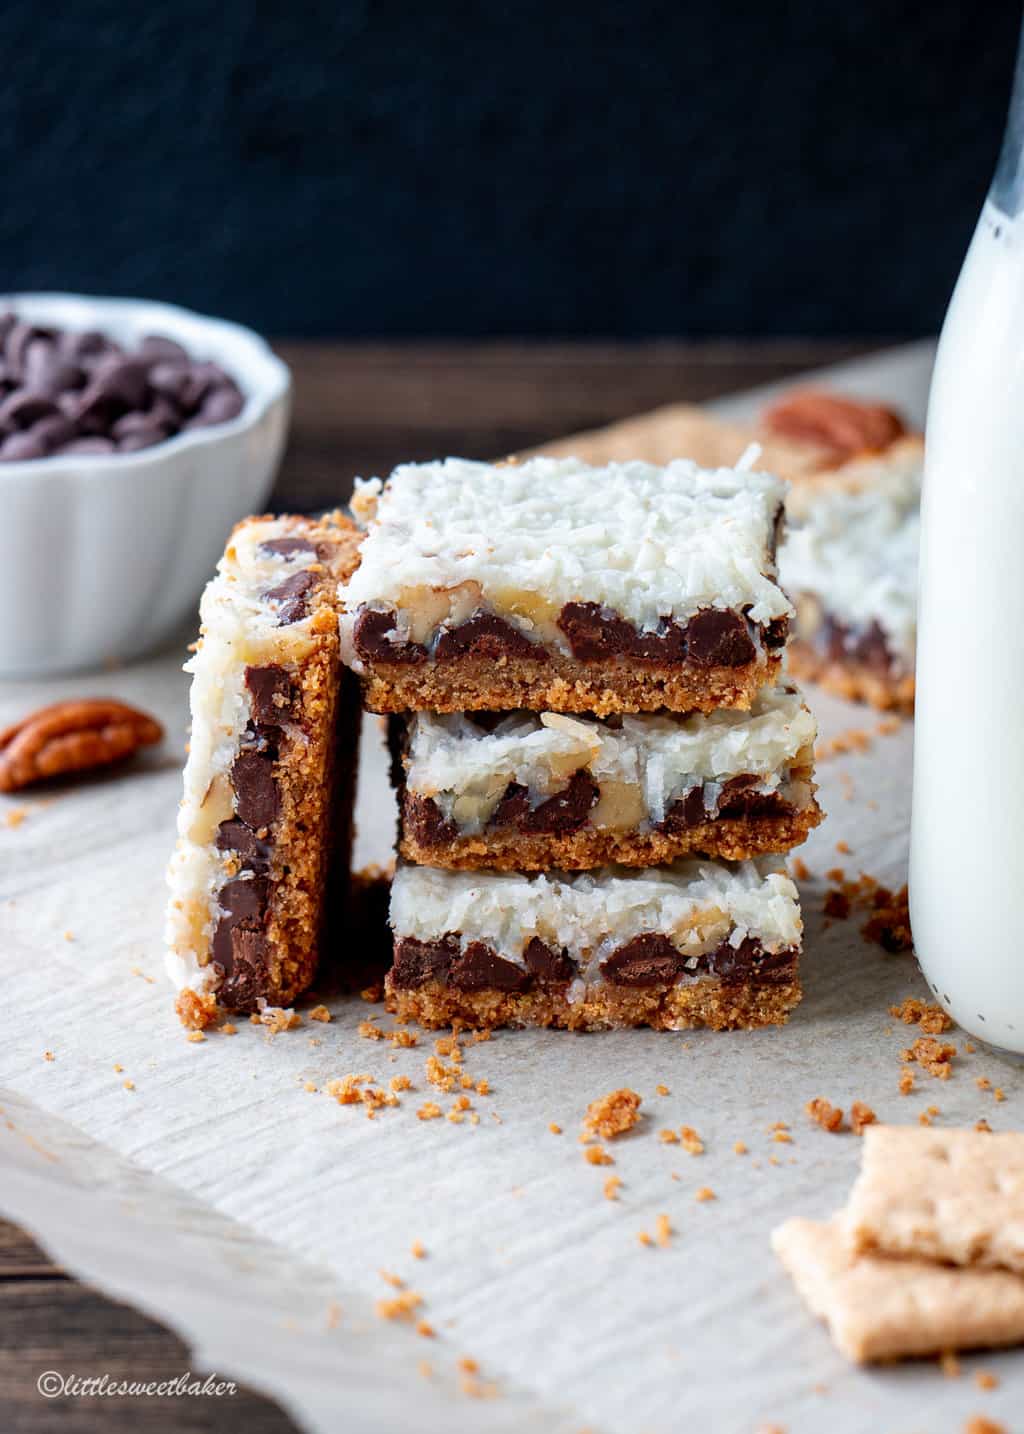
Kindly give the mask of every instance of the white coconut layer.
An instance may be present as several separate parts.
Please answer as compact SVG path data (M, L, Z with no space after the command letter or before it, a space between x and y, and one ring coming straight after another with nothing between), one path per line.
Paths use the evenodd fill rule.
M685 621L703 608L748 609L753 622L766 623L793 611L777 582L770 548L786 485L766 474L727 469L705 470L680 459L663 468L636 461L592 468L574 459L535 458L518 465L496 466L457 459L399 467L384 484L378 478L358 484L352 508L368 531L359 568L343 589L342 643L347 662L362 670L350 638L359 606L396 611L399 636L423 643L444 624L464 621L480 608L496 614L533 639L570 651L556 620L566 602L593 602L613 611L644 632L654 631L663 618Z
M597 965L624 943L649 932L666 936L687 958L697 958L728 940L736 947L750 935L769 953L800 945L802 924L797 891L779 858L767 857L736 864L683 861L664 867L637 871L611 867L594 873L553 873L533 874L447 871L401 864L392 885L390 920L395 937L431 942L458 931L463 946L473 941L487 942L502 958L524 967L523 949L536 937L556 951L564 950L578 963L581 980L601 981Z
M234 796L228 776L251 716L251 705L244 678L247 666L274 663L289 669L309 653L314 642L310 618L280 627L276 605L262 595L315 560L309 550L282 556L261 551L260 545L270 540L304 535L293 520L251 520L237 528L200 602L201 634L197 648L183 670L193 675L190 693L191 734L184 776L184 793L177 820L178 840L166 875L171 894L166 918L167 971L176 986L204 990L216 980L206 956L220 912L216 897L228 876L229 855L216 849L219 824L234 815Z
M882 458L865 467L856 489L822 490L808 507L802 521L790 525L778 559L782 583L797 600L810 596L820 610L857 632L878 623L892 653L905 670L912 670L916 638L916 604L922 467L920 446L906 445L889 464Z
M695 786L703 786L707 811L714 812L722 785L735 775L758 776L761 791L774 792L787 783L792 764L809 761L818 727L795 687L780 685L760 692L749 712L724 709L708 714L623 716L620 724L548 713L513 712L489 732L464 714L415 714L409 718L409 738L405 764L407 789L414 794L434 799L446 819L454 821L465 834L476 834L486 823L511 782L526 787L534 806L564 788L575 771L585 770L602 789L603 796L590 815L593 825L643 827L660 824L674 803Z

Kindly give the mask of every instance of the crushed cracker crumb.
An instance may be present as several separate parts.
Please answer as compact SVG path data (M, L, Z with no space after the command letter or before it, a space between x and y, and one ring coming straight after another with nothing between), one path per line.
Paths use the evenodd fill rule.
M319 1022L326 1023L331 1022L333 1018L331 1013L326 1006L322 1004L317 1004L309 1013L310 1019Z
M585 1135L583 1139L614 1139L632 1129L640 1120L639 1109L643 1099L637 1093L627 1088L621 1088L596 1099L588 1106L583 1123Z
M833 1133L841 1131L843 1119L843 1112L841 1108L833 1106L829 1101L822 1097L815 1097L806 1103L805 1110L809 1118L824 1130ZM776 1140L783 1132L776 1132Z
M618 1175L612 1174L605 1179L603 1190L604 1198L613 1201L618 1199L618 1191L621 1187L623 1183L621 1179Z
M856 1100L852 1102L850 1113L850 1123L854 1134L858 1136L862 1135L865 1128L869 1125L877 1123L877 1116L873 1109L862 1101Z
M587 1162L593 1165L610 1165L615 1163L613 1157L599 1145L590 1145L584 1151L584 1157Z

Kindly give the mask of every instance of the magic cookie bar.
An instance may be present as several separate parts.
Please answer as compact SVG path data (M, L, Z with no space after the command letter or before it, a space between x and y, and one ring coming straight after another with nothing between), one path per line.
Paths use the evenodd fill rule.
M792 610L776 579L775 548L785 486L769 475L730 470L705 471L683 460L660 468L637 462L590 468L576 461L538 458L519 465L494 466L458 460L400 467L384 484L375 479L360 485L352 506L367 530L358 569L343 587L340 628L345 659L362 678L366 703L374 711L541 710L596 713L749 707L758 689L776 679Z
M300 518L248 519L236 528L201 604L202 635L190 663L192 727L175 851L168 871L167 966L179 993L177 1007L184 1024L200 1027L216 1019L218 1008L249 1012L262 1003L285 1006L311 982L317 964L327 866L333 851L339 872L331 890L345 891L358 718L357 688L340 662L337 628L337 588L356 563L359 535L347 518L336 514L317 521Z
M803 841L822 816L814 797L813 754L816 724L794 687L762 688L749 712L725 709L705 715L643 714L594 719L552 713L472 714L418 714L391 720L398 727L400 852L409 861L440 867L534 870L575 870L611 864L650 866L694 853L736 860L789 849Z
M847 466L843 486L818 491L791 523L779 557L782 580L796 603L797 617L789 657L790 670L801 679L817 682L839 695L868 702L877 707L912 711L915 685L916 602L923 444L909 438L881 458Z
M464 873L401 865L393 883L390 918L394 939L394 963L385 983L391 1010L432 1028L458 1020L478 1025L512 1024L592 1029L649 1025L660 1029L752 1027L783 1023L800 998L798 959L802 928L796 889L775 857L734 865L685 861L652 870L607 869L591 874Z

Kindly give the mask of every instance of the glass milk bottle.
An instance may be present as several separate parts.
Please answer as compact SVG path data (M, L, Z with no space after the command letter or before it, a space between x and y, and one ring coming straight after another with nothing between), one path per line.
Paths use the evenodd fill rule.
M911 918L918 960L935 995L961 1026L995 1048L1024 1057L1024 42L1022 38L1006 135L997 171L971 244L942 330L928 408L922 518L910 892Z

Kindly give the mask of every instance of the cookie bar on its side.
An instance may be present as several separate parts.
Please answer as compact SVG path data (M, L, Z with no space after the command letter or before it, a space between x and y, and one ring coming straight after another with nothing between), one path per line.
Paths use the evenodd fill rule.
M401 865L393 883L390 919L394 938L394 962L386 982L388 1005L397 1014L433 1028L458 1020L477 1025L531 1025L594 1029L647 1025L666 1030L706 1025L719 1029L783 1023L800 998L798 959L802 931L797 892L778 858L763 858L733 866L689 861L647 871L616 868L574 875L444 871Z
M546 713L412 715L391 720L396 733L402 856L411 861L444 868L519 870L578 870L616 863L644 868L694 853L734 860L788 850L802 842L823 817L814 796L813 757L816 723L794 687L780 686L759 691L749 712L726 709L704 715L647 714L597 719Z
M541 459L495 466L458 460L400 467L384 484L375 479L359 486L353 506L367 530L359 567L342 591L341 632L344 656L363 680L365 700L374 711L430 710L438 712L536 710L596 713L749 707L757 691L777 678L792 609L776 578L775 551L785 486L768 475L728 469L704 471L685 461L658 468L637 461L592 469L576 461Z
M358 696L355 684L340 662L336 590L357 562L359 533L345 517L335 514L318 521L294 517L248 519L236 528L201 604L201 637L190 662L192 726L176 845L168 873L167 967L178 992L177 1009L184 1024L199 1028L216 1020L219 1009L242 1012L290 1003L312 981L318 961L327 868L333 855L332 899L345 899L358 731Z

